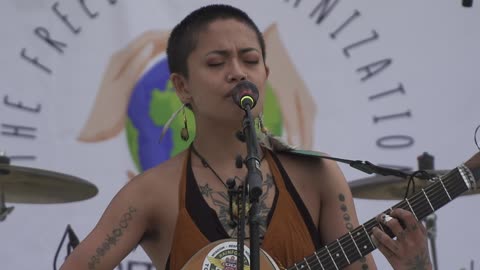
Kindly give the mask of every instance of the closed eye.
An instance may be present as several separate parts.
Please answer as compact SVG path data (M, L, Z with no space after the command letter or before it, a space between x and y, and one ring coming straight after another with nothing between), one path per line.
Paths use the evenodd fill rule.
M208 66L211 67L218 67L224 64L225 63L221 62L219 63L209 63Z

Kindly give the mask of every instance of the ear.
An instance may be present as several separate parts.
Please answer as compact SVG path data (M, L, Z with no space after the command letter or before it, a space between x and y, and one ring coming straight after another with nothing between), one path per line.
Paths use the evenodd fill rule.
M171 80L174 87L177 95L181 101L181 102L185 104L187 103L191 103L192 97L190 92L188 88L188 83L186 78L182 75L178 73L172 73L170 76L170 80Z

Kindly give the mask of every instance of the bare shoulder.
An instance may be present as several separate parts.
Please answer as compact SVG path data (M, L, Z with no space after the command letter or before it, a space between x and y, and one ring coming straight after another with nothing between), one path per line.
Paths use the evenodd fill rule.
M296 173L300 173L311 176L307 178L312 178L313 175L316 178L329 175L334 174L341 172L336 162L334 161L317 156L313 156L301 155L295 153L285 152L281 152L276 154L287 171L292 171ZM323 156L329 156L328 154L322 153Z
M295 176L303 185L307 185L311 187L315 187L324 194L327 195L331 189L344 188L347 184L344 176L337 163L334 161L316 156L309 156L286 152L282 152L277 155L285 168L289 175ZM322 153L323 156L329 156L328 154Z
M185 150L174 157L144 172L131 179L128 185L136 185L145 192L150 193L168 192L170 191L163 188L164 187L170 187L170 188L174 185L178 185L182 171L186 154Z
M168 213L163 213L172 207L157 207L160 205L165 205L174 206L171 204L176 204L178 200L178 189L184 165L184 161L186 156L186 152L185 150L171 159L148 170L131 179L127 186L130 185L127 192L132 196L132 199L137 199L137 201L142 201L152 210L154 214L152 222L157 223L162 216L168 215Z

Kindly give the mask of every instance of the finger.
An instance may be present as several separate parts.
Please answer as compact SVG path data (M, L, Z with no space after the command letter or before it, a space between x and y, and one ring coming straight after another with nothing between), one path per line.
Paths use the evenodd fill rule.
M165 51L167 44L169 32L163 31L147 31L128 45L124 50L124 52L127 56L124 65L125 69L120 72L122 72L121 76L130 76L129 79L136 79L145 66L148 60L153 56Z
M403 239L405 234L404 229L397 219L387 214L382 214L377 217L377 219L378 221L385 225L393 232L395 236L400 239L400 238Z
M280 36L277 26L274 23L267 28L264 34L266 49L272 57L269 58L268 65L270 68L269 80L274 90L284 112L295 112L285 115L289 116L284 119L287 134L287 141L289 144L300 145L307 148L312 145L313 139L309 134L317 111L317 106L313 101L311 94L288 54L287 50Z
M165 50L169 32L165 31L154 30L145 32L135 39L129 43L126 47L112 55L109 66L113 67L108 70L106 75L111 78L120 77L123 70L124 71L126 66L128 66L130 61L143 50L147 44L152 43L154 44L154 52L157 53Z
M375 237L376 236L372 235L370 236L372 241L377 247L384 256L388 259L394 258L395 256L395 254L383 245L380 243L378 241Z
M389 250L388 251L393 254L394 254L399 251L399 248L395 241L392 239L386 234L378 228L374 227L372 230L372 234L374 237L376 242L373 243L379 248L382 247Z
M135 84L140 74L151 59L153 55L154 47L154 43L147 43L138 53L132 57L121 72L120 77L122 80L126 80L130 84Z
M419 228L420 222L418 222L415 216L409 211L402 209L398 208L393 210L390 214L394 217L400 220L405 226L405 230L415 232L420 229Z
M125 53L130 55L138 53L147 43L156 43L168 39L169 32L167 31L155 30L151 30L143 33L139 36L133 41L127 45L127 47L123 50Z

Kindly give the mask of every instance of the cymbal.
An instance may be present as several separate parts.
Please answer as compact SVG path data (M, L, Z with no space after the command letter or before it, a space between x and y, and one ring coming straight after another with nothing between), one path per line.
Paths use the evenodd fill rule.
M376 176L360 179L349 182L350 189L354 198L372 199L381 200L400 200L404 199L405 194L408 182L409 179L405 179L393 176L384 176L378 175ZM426 187L434 182L417 178L413 178L415 179L414 183L411 183L409 191L409 195L411 195L413 190L411 185L415 184L415 193ZM426 170L430 174L439 176L450 172L447 170ZM480 193L480 189L476 189L475 191L469 191L461 195L470 195ZM413 174L413 172L405 172L408 174Z
M51 171L31 168L0 164L0 197L3 192L5 202L16 203L46 204L71 202L83 200L93 197L98 193L97 187L85 180L73 176Z

